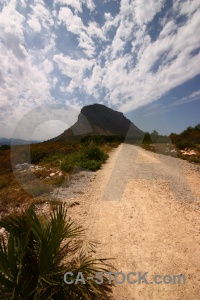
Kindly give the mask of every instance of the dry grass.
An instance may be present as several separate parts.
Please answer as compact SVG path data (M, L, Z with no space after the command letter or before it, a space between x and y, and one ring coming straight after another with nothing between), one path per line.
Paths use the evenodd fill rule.
M60 143L45 143L30 145L15 146L10 150L0 150L0 215L6 214L12 211L12 212L19 211L20 208L27 207L27 205L34 201L42 204L47 201L49 201L49 193L55 188L59 186L66 187L68 186L68 174L66 171L62 171L62 176L59 176L60 168L61 164L66 158L68 156L79 151L84 151L86 146L82 144L74 143L58 142ZM15 165L30 162L28 158L30 153L35 163L35 168L30 169L12 170L12 165ZM105 143L99 147L106 153L109 153L113 148L118 146L119 143ZM50 173L56 173L56 176L50 177Z

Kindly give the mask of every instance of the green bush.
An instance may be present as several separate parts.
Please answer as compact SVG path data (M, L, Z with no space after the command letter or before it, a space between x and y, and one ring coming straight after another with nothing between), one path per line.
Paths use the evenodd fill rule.
M30 155L31 163L36 164L40 162L41 162L41 161L46 155L46 154L45 150L41 149L37 148L39 149L30 149Z
M81 167L85 169L87 169L91 171L95 171L99 169L100 169L102 163L100 161L92 160L86 160L81 162Z
M94 171L98 170L101 166L101 164L105 162L108 157L109 156L96 146L92 146L94 147L87 148L82 151L67 155L66 159L62 162L60 166L62 171L64 171L70 173L73 169L75 167L81 166L81 167L89 170Z
M63 161L65 162L62 162L60 167L62 171L64 171L68 173L69 173L73 170L74 166L73 164L67 161Z
M90 135L86 136L81 139L81 143L85 145L86 146L93 145L91 144L99 145L99 146L105 143L105 140L103 136L99 135L95 135L91 136Z
M67 299L74 300L78 299L89 300L101 300L110 299L109 295L112 287L105 275L103 275L103 283L99 284L92 280L87 280L88 277L94 277L97 272L109 272L112 266L108 264L106 259L94 259L88 256L88 249L83 229L75 224L67 216L67 209L62 205L58 205L52 212L50 218L45 220L38 218L32 206L20 215L12 215L5 217L0 220L0 226L4 228L10 234L7 241L3 236L0 242L0 299L31 300L62 300ZM85 279L85 284L81 280L76 285L74 281L80 271ZM69 281L73 280L73 284L65 284L63 275L67 272L72 272L67 279Z
M194 147L195 146L191 143L187 141L180 141L182 142L178 142L174 145L179 149L182 150L186 148Z
M83 154L83 158L85 159L92 160L102 161L102 162L106 160L108 156L107 154L106 154L101 150L97 147L93 147L86 149Z
M59 160L63 158L63 155L59 154L52 154L54 155L50 155L49 157L45 157L41 160L44 162L50 163L51 162L59 162Z

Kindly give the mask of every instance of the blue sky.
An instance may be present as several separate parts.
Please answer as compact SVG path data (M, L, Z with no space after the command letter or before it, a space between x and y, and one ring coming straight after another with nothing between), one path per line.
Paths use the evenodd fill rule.
M17 136L15 130L18 124L25 116L38 107L47 107L57 105L74 108L78 113L83 106L95 103L102 103L114 109L121 111L140 128L146 131L151 131L155 129L160 133L180 132L190 125L195 125L200 122L200 36L199 32L200 24L200 0L167 0L123 0L119 1L109 0L100 1L94 0L37 0L33 1L17 0L2 0L0 4L0 58L1 62L0 69L0 137L36 138L40 140L52 137L62 132L69 125L67 121L41 119L32 136L26 136L26 132Z

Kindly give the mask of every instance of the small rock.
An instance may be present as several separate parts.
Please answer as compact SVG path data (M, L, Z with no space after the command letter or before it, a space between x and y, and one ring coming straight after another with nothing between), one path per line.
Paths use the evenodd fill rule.
M77 201L73 202L70 206L71 207L76 206L81 204Z
M55 173L50 173L50 177L52 177L56 175Z
M0 231L0 235L3 235L5 232L5 228L1 228Z

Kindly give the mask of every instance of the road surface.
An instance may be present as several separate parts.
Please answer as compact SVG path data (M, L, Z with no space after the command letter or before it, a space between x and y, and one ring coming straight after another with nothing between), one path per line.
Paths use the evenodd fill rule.
M88 237L97 240L99 244L96 250L95 257L111 257L115 259L113 263L118 272L122 271L126 275L131 272L140 273L149 272L145 278L153 284L147 284L145 279L140 283L131 284L127 282L121 284L117 284L113 291L113 299L120 300L124 299L133 300L171 300L175 299L186 300L200 300L200 293L198 277L200 264L199 253L199 233L198 229L199 219L200 174L197 168L185 161L179 159L148 152L136 146L126 144L122 144L112 152L107 162L87 187L82 195L78 195L76 200L79 204L72 207L69 212L76 220L87 228ZM156 275L162 276L156 281L163 281L165 275L170 275L165 277L166 283L173 279L173 275L184 275L186 279L186 284L167 284L163 283L157 284L153 281ZM139 278L130 276L130 281ZM118 281L122 281L122 277L118 277Z

